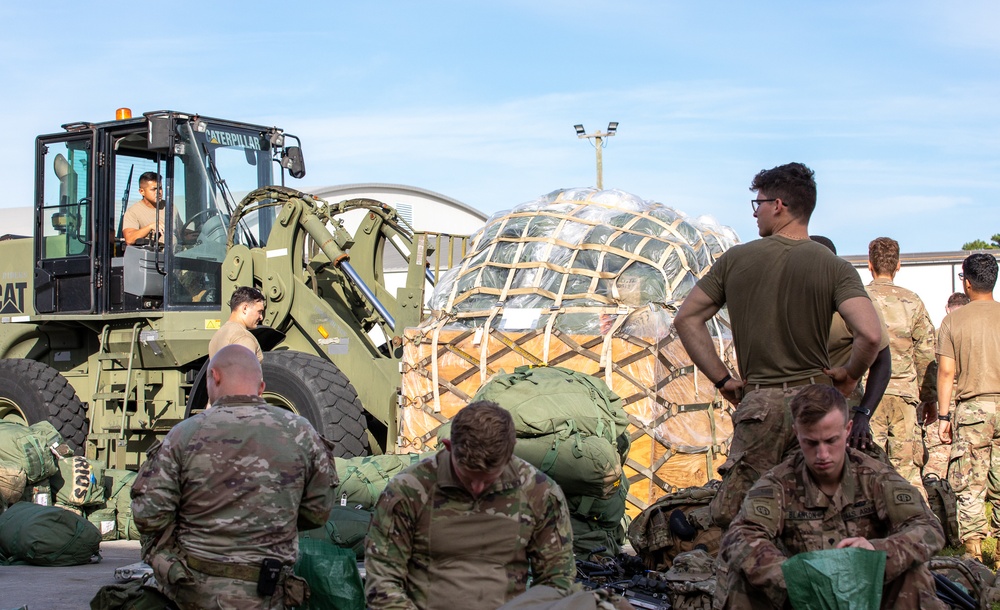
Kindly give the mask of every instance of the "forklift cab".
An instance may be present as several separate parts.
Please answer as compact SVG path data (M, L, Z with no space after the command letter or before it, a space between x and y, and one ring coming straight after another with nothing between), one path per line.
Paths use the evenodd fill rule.
M281 130L163 110L100 124L78 123L63 125L66 132L38 137L36 144L35 266L34 273L35 310L40 314L125 312L155 310L218 310L227 296L220 294L221 266L227 251L227 240L253 247L264 245L275 217L275 207L266 207L240 217L234 227L229 225L238 203L249 191L274 184L275 174L283 185L285 168L294 178L305 175L300 147L283 147L286 136ZM125 243L125 226L131 206L147 206L156 226L147 238ZM141 176L159 177L158 213L139 194Z

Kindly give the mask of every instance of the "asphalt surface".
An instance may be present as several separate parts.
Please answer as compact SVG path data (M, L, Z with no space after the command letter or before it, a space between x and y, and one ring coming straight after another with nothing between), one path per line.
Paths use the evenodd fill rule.
M90 606L90 601L102 586L117 583L114 575L115 569L140 561L140 545L138 541L104 541L100 546L102 561L98 563L68 567L0 566L0 610L13 610L26 606L30 610L87 610Z

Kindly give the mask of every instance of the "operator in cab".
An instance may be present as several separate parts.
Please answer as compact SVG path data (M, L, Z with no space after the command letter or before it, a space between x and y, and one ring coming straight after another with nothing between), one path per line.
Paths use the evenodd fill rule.
M139 239L148 239L152 242L151 233L155 235L160 244L164 243L164 237L166 224L165 211L165 203L161 197L160 179L156 172L145 172L139 176L139 193L142 200L130 206L124 215L122 225L122 235L127 245L131 246Z

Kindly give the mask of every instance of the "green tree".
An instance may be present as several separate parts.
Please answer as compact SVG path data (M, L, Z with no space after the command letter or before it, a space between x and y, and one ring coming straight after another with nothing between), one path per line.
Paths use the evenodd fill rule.
M979 239L966 243L962 246L962 250L973 250L996 249L1000 249L1000 233L993 235L989 243Z

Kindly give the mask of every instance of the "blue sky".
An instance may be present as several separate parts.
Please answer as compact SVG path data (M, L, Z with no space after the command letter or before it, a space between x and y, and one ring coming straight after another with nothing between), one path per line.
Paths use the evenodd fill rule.
M1000 35L1000 5L988 2L757 2L587 1L257 2L88 3L59 1L5 4L0 10L6 33L0 40L0 110L8 136L0 152L0 169L6 194L0 206L27 206L32 200L33 137L71 121L108 121L120 105L137 113L166 108L278 126L301 137L309 175L295 186L311 187L360 182L402 183L433 190L493 214L553 190L595 184L594 149L573 134L576 122L593 131L617 120L621 126L604 151L604 184L698 215L711 214L746 241L756 237L748 186L756 171L790 161L802 161L816 171L820 197L810 230L832 237L842 254L863 254L870 239L884 234L898 239L904 252L958 250L964 242L1000 233Z

